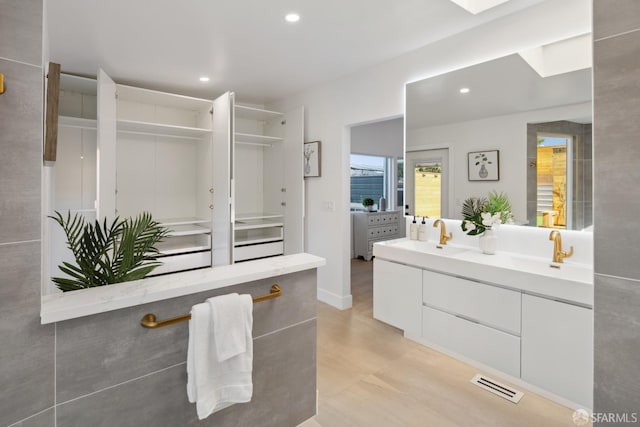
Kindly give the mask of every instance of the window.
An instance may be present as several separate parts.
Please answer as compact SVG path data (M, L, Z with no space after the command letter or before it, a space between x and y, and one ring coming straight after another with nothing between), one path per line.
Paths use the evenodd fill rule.
M374 211L379 209L378 202L381 197L385 197L387 204L387 210L391 210L395 206L401 207L403 202L403 189L402 184L403 164L403 160L392 157L376 156L356 154L352 154L350 164L351 190L350 201L351 211L366 210L362 204L363 199L370 198L374 200Z

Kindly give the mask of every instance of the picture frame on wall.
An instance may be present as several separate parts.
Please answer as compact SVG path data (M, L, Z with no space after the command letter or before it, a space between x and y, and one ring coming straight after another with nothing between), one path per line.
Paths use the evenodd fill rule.
M485 150L487 151L468 152L468 181L499 181L499 150Z
M321 177L321 141L313 141L304 143L303 158L303 162L304 178L313 177Z

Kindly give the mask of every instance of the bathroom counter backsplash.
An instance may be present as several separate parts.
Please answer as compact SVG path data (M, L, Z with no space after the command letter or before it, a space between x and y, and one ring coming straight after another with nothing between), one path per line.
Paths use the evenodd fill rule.
M497 252L508 252L521 255L552 259L553 243L549 238L552 229L547 228L502 224L495 228L498 241L497 246ZM557 229L561 232L563 249L568 250L573 245L574 252L571 258L566 258L564 262L570 264L574 263L584 265L593 266L593 233L586 231L565 230ZM447 243L456 246L463 246L477 249L479 236L469 236L461 228L461 220L453 219L443 219L446 225L447 233L452 232L454 237ZM439 229L432 226L437 218L426 218L428 233L428 242L438 243ZM409 228L412 218L406 216L407 236L410 235Z
M196 270L106 286L43 296L41 308L41 323L46 324L129 307L234 285L320 267L325 265L324 258L305 253L268 258L236 264Z

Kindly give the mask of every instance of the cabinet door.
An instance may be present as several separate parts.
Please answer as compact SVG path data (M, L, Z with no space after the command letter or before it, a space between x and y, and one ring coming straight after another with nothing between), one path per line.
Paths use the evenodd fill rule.
M105 217L111 222L116 216L116 87L115 82L100 68L98 76L97 105L97 172L98 176L97 197L97 218L101 223Z
M284 254L291 254L304 252L304 189L303 166L304 128L304 108L300 107L286 113L285 118L286 122L283 145L284 151L284 177L283 188L286 188L285 205L284 209L285 233Z
M373 313L374 318L404 330L405 336L416 339L420 337L421 333L422 281L422 270L417 268L378 259L374 259L373 294L374 302Z
M232 172L230 167L231 163L231 157L232 137L231 126L233 106L233 94L228 92L215 99L213 105L214 112L212 125L213 135L213 203L212 236L212 258L213 266L231 264L232 235L231 230L231 181Z
M588 408L592 408L593 370L593 310L525 294L522 301L522 379Z

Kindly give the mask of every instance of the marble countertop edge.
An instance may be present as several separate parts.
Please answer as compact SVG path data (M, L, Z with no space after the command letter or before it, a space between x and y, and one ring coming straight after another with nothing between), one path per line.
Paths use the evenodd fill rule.
M63 293L59 293L43 296L41 304L41 324L47 324L67 320L183 296L201 292L321 267L326 264L325 259L308 253L301 253L197 270L148 278L141 280L106 286Z

